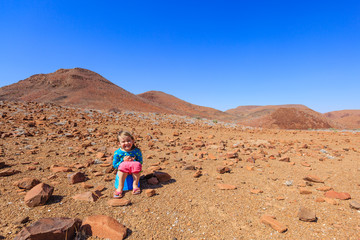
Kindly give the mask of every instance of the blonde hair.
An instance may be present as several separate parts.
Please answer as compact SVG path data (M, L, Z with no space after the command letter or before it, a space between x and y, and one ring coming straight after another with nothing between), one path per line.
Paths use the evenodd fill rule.
M133 136L130 132L122 130L120 132L119 130L117 137L119 142L120 140L120 138L123 137L129 137L135 142L135 138ZM135 143L134 142L133 147L132 145L132 149L136 148Z

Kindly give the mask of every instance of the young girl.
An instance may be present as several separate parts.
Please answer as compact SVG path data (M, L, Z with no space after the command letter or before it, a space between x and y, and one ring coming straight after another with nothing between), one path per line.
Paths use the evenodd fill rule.
M118 187L114 193L114 198L119 198L123 197L123 192L124 184L126 177L130 174L132 175L134 180L133 183L133 194L138 194L142 193L138 185L140 177L140 173L142 169L142 164L143 162L141 150L134 145L134 138L129 132L125 131L121 131L118 133L118 137L120 148L114 152L113 163L113 168L118 169L119 183Z

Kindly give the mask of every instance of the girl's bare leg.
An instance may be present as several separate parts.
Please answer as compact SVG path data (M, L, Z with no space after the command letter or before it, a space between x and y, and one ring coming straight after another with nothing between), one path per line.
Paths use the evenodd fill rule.
M138 188L138 184L140 179L140 173L135 173L137 174L133 173L132 175L134 180L133 183L133 189L137 189Z
M123 173L125 172L118 171L119 179L119 185L117 190L118 192L122 192L123 188L124 188L124 184L125 180L128 175L128 173Z

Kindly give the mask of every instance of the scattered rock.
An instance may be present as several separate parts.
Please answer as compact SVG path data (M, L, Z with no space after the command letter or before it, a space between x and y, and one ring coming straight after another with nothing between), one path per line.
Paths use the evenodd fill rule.
M302 188L299 188L300 192L300 194L304 194L304 195L308 194L312 194L312 191L308 189L304 188L300 187Z
M230 171L232 170L228 167L224 166L220 167L217 167L216 171L221 174L228 173L232 172Z
M147 189L146 188L145 193L148 197L151 197L155 195L156 193L155 189Z
M152 178L147 179L147 183L151 185L155 185L159 184L159 180L155 177L150 177Z
M163 172L154 172L154 174L153 172L154 176L158 179L160 183L169 182L167 181L171 180L171 176L167 173Z
M12 169L6 169L2 171L0 171L0 177L2 177L11 176L15 174L20 173L20 171Z
M263 191L259 189L252 189L249 191L253 194L256 194L263 193Z
M314 211L304 207L300 207L299 212L298 210L298 214L299 220L308 222L312 222L317 221L317 219L316 215Z
M127 232L127 228L123 225L118 222L118 221L111 217L103 215L93 215L95 216L90 216L84 219L84 220L81 226L81 232L88 236L93 236L101 238L107 238L112 239L121 240L125 238Z
M25 196L24 201L27 206L32 207L38 206L40 205L44 205L47 201L52 195L54 190L54 187L52 187L44 183L40 183L32 188Z
M91 202L96 202L94 201L98 200L98 196L96 195L92 192L84 192L86 193L81 193L74 196L72 198L76 200L86 201Z
M86 181L86 177L84 173L80 172L75 172L77 173L72 173L67 175L68 180L70 184L75 184L77 183Z
M55 240L74 239L77 231L80 227L82 221L78 219L64 218L44 218L37 221L29 226L22 229L14 239L15 240L24 240L28 239L39 240Z
M307 181L318 183L323 183L325 182L318 177L313 175L309 175L303 178L306 182Z
M349 203L351 208L358 210L360 210L360 203L354 200L351 200L353 201L349 201L351 202Z
M233 185L227 184L217 184L218 188L222 190L232 190L237 189L237 187Z
M185 166L181 169L186 170L196 170L196 167L192 165L188 165L186 166Z
M333 198L342 200L346 200L351 199L351 197L349 193L343 192L336 192L332 190L325 192L325 197L329 198Z
M275 230L281 233L282 233L288 230L287 229L283 224L276 220L276 218L272 216L267 215L263 215L260 220L260 222L267 225L271 227Z
M20 189L24 189L29 190L40 183L41 183L38 179L32 178L24 178L20 180L15 182L14 185L20 188Z

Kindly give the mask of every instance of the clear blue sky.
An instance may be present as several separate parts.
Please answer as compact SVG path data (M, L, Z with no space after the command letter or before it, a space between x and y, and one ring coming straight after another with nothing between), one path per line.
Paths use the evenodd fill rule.
M360 109L360 1L289 1L255 1L198 1L194 0L170 1L88 1L60 1L0 0L0 87L11 84L35 74L53 72L60 68L82 67L96 72L121 87L135 94L153 90L162 91L194 104L225 110L243 105L303 104L319 112L347 109Z

